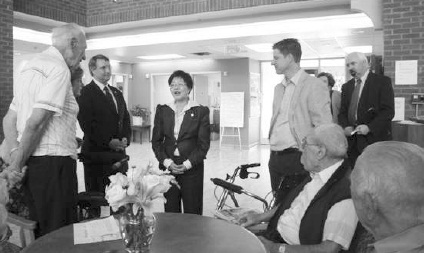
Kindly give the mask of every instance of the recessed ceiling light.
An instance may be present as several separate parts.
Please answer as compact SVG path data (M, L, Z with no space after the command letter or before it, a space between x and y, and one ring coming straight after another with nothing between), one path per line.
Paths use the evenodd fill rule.
M244 45L248 48L254 51L262 53L272 52L273 50L272 48L273 44L269 43L260 43L258 44L254 44Z
M184 56L176 54L166 54L164 55L160 55L144 56L138 56L137 58L148 60L157 60L172 59L185 58Z
M370 45L366 45L364 46L360 46L344 47L343 50L348 54L354 52L368 53L372 53L372 46Z

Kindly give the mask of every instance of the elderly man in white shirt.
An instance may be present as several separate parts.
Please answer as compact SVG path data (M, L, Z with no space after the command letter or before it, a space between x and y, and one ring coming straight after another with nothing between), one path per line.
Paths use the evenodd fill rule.
M342 128L335 124L326 124L317 127L302 140L302 151L301 162L310 175L300 185L289 191L276 207L267 212L259 214L249 214L240 218L239 222L242 226L247 227L266 221L270 222L266 231L259 237L270 252L338 252L342 249L347 250L354 235L358 220L350 193L349 175L352 168L344 160L347 149L347 142Z
M3 122L5 131L5 136L9 144L11 157L11 165L5 170L9 172L9 182L15 182L22 177L21 173L24 166L27 165L26 178L23 183L31 220L37 221L39 227L36 233L38 237L61 227L76 221L76 206L77 188L76 165L76 121L79 108L72 91L70 70L78 67L81 61L85 59L86 39L84 31L77 24L68 24L53 29L52 38L52 46L41 53L34 56L20 71L13 100L8 112Z

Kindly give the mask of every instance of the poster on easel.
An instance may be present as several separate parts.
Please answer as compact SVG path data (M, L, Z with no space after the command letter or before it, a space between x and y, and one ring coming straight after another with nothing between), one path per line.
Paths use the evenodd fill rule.
M244 126L244 92L222 92L221 95L220 121L220 127L236 127L240 128Z

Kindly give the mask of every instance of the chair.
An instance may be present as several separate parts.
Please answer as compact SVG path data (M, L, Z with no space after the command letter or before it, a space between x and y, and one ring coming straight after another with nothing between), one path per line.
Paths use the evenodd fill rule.
M14 244L22 248L24 248L28 246L31 242L35 240L34 233L34 229L36 228L36 224L38 224L34 221L28 220L18 216L12 213L8 213L7 223L12 231L12 235L9 239L9 242Z
M78 220L81 221L100 217L100 208L103 206L108 206L108 202L105 198L105 194L101 192L82 192L78 194Z

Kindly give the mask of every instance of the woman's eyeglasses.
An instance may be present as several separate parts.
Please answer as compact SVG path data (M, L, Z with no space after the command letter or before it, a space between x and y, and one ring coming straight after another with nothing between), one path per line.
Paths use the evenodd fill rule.
M177 88L181 87L185 87L187 85L183 83L172 83L169 85L170 89L176 88L179 87Z

